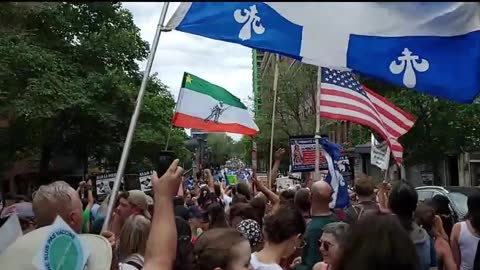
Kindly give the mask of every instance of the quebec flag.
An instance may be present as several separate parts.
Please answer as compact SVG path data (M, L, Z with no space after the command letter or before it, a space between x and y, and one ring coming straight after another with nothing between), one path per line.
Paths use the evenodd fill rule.
M350 206L350 199L348 191L348 186L339 170L337 163L339 161L341 152L341 147L337 144L331 142L325 138L320 138L320 144L323 149L321 149L326 160L328 165L328 173L326 177L325 181L329 183L333 190L332 201L330 204L330 208L339 209L343 209Z
M357 2L300 2L187 2L180 5L168 23L167 28L210 38L239 44L288 56L309 64L342 70L349 70L432 95L459 102L471 103L480 92L480 7L478 3L450 2L415 2L393 3Z

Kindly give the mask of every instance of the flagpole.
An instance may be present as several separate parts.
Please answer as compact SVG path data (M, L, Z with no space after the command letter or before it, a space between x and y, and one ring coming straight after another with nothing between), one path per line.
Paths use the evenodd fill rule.
M315 170L314 181L316 181L320 180L320 146L319 142L320 136L320 108L321 86L321 74L322 68L318 67L317 83L316 102L316 118L315 139Z
M172 127L170 127L167 137L167 139L165 147L165 151L169 150L168 149L170 138L172 129L174 128Z
M148 81L155 55L166 16L169 4L169 2L165 2L162 9L156 31L151 48L150 54L148 58L143 78L137 98L135 108L132 116L122 152L121 157L116 174L115 181L113 186L108 204L108 208L102 229L102 231L108 230L109 225L112 215L120 186L122 176L124 172L135 129L141 109L145 91Z
M279 73L279 69L278 64L279 60L279 56L277 53L275 60L274 71L274 75L273 88L274 96L272 112L272 120L271 131L270 148L269 171L268 184L270 189L272 188L271 177L272 179L271 171L272 173L273 151L274 131L275 119L276 109L277 93L277 89Z

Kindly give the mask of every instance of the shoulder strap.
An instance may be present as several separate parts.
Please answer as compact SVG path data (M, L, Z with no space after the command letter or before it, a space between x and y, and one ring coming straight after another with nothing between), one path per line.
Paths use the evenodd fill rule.
M133 266L139 270L142 270L143 268L143 266L138 263L134 261L128 261L125 263Z

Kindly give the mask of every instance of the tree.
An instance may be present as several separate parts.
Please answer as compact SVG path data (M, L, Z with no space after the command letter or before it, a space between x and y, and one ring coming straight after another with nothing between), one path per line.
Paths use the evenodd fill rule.
M228 159L233 158L242 158L244 154L243 155L244 150L241 142L236 142L229 136L225 133L208 133L207 138L207 147L209 147L210 153L210 163L216 166L224 165Z
M281 147L289 149L288 137L298 135L315 135L317 76L318 68L309 64L298 63L290 69L291 59L285 58L285 60L279 62L279 76L277 88L277 98L274 135L274 150ZM256 113L256 122L260 130L256 138L258 148L257 157L263 170L268 168L270 145L273 103L273 86L274 70L272 66L262 78L262 107L260 111ZM327 133L334 128L336 122L328 119L321 119L321 129L322 133ZM281 168L285 170L289 167L287 159Z
M33 7L27 3L6 3L0 11L0 89L5 89L5 99L1 105L10 114L9 147L11 159L18 159L22 156L38 155L41 159L41 175L47 175L49 161L55 153L68 153L80 157L86 165L89 158L94 157L108 166L118 162L142 77L137 62L145 59L148 53L148 43L140 38L140 32L133 22L132 14L118 3L96 2L92 3L36 3ZM154 149L160 151L167 138L175 102L165 86L153 75L149 81L145 102L139 122L130 160L134 163L153 158ZM183 140L185 133L175 129L171 134L170 146L184 155Z
M477 127L480 119L480 105L477 101L472 104L462 104L440 99L379 81L363 78L363 83L385 96L398 106L414 115L417 119L413 128L399 140L405 148L405 161L406 165L422 164L427 164L431 166L435 178L438 182L439 169L438 164L448 156L470 151L478 151L480 148L480 131Z

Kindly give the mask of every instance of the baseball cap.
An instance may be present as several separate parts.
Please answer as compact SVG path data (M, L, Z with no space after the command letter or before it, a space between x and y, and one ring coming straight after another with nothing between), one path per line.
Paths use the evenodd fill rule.
M129 194L127 200L132 204L142 209L143 213L143 214L146 218L151 219L151 215L148 211L148 205L147 196L143 191L139 190L129 190L128 193Z
M154 201L152 197L150 195L146 194L145 195L147 199L147 202L148 206L152 206L154 205Z
M2 269L31 270L35 270L36 269L33 263L34 258L42 247L52 228L52 224L35 230L28 233L19 238L5 250L0 255L0 265L2 265ZM111 266L112 254L112 248L107 239L99 235L87 234L80 234L78 235L90 253L85 269L88 270L109 270Z

